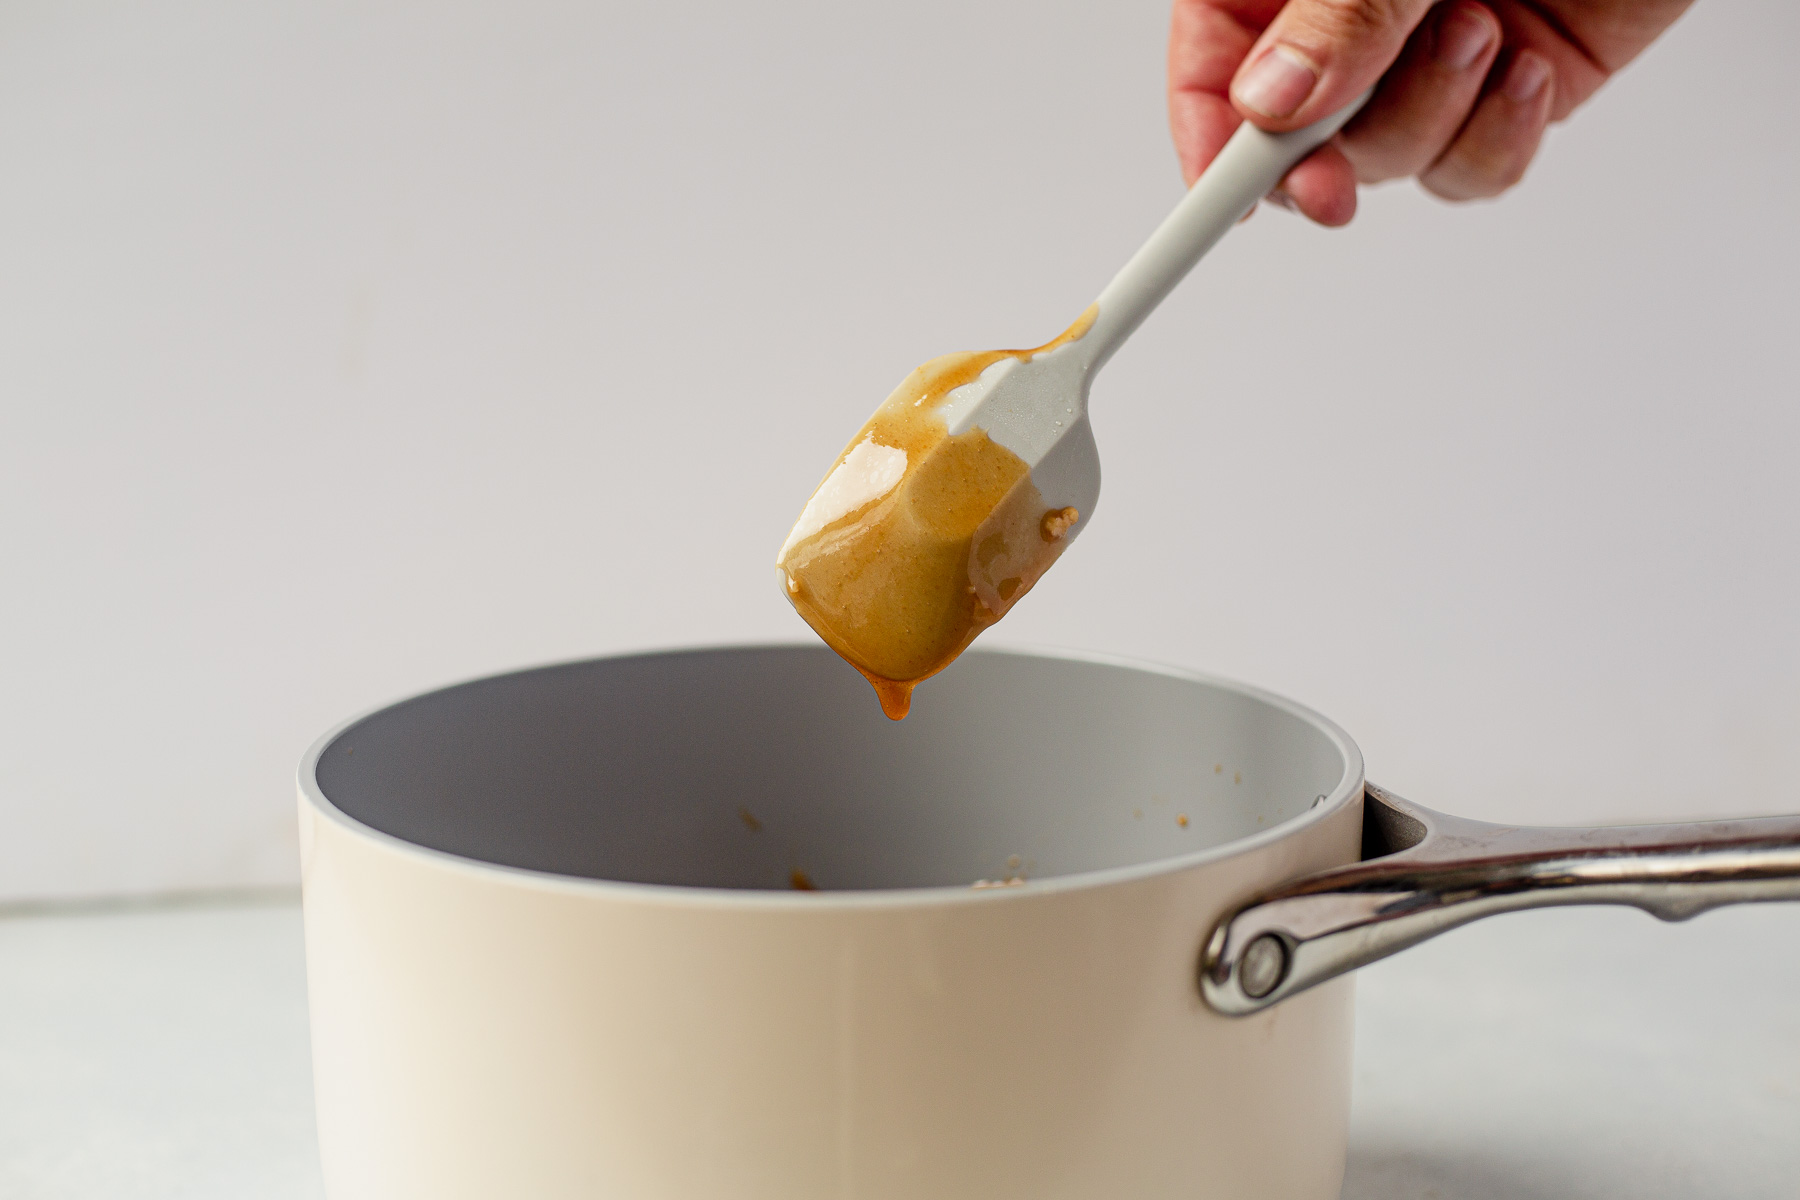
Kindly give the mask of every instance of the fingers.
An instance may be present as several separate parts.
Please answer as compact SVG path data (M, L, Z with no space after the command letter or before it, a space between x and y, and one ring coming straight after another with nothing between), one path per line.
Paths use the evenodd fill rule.
M1555 73L1548 58L1532 50L1515 53L1494 87L1481 98L1465 125L1437 161L1419 176L1421 184L1434 194L1449 200L1467 200L1497 196L1520 181L1536 152L1551 114L1555 93Z
M1334 142L1320 148L1291 170L1270 199L1281 206L1300 213L1325 226L1338 227L1349 223L1355 214L1357 203L1355 172L1350 162Z
M1296 129L1333 113L1375 83L1399 55L1409 36L1431 6L1431 0L1288 0L1264 32L1231 82L1230 96L1239 111L1262 128L1273 131Z
M1246 24L1242 14L1210 0L1179 0L1173 5L1169 46L1169 112L1172 132L1184 179L1190 186L1243 120L1225 96L1230 80L1255 41L1260 24Z
M1442 156L1468 118L1501 45L1501 23L1487 7L1472 0L1451 0L1440 5L1410 38L1399 60L1384 78L1376 94L1344 131L1340 142L1358 180L1367 183L1409 177L1426 170Z
M1270 130L1296 128L1333 112L1379 78L1372 100L1336 139L1293 169L1270 199L1327 226L1345 224L1356 211L1356 184L1416 175L1429 191L1451 200L1497 195L1522 178L1549 122L1590 94L1606 74L1521 0L1233 0L1174 0L1170 45L1169 109L1183 176L1191 185L1244 118Z
M1226 95L1232 79L1257 41L1257 34L1281 8L1282 0L1176 0L1173 8L1169 49L1169 107L1171 127L1184 179L1190 186L1244 119ZM1355 213L1355 173L1341 153L1327 145L1293 170L1271 200L1329 226L1346 224Z

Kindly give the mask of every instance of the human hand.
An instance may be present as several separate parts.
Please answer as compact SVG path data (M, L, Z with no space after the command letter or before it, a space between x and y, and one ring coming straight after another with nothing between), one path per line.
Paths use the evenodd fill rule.
M1336 138L1293 169L1271 199L1326 225L1345 225L1355 213L1357 184L1414 176L1433 194L1456 201L1496 196L1521 179L1549 122L1563 119L1678 18L1690 0L1284 0L1175 0L1169 54L1170 125L1185 178L1191 185L1244 118L1273 133L1300 128L1337 110L1380 79L1372 99Z

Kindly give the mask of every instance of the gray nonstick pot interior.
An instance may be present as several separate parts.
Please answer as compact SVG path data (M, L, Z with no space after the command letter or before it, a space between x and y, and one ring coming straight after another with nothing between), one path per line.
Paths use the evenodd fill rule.
M823 647L782 646L655 653L545 667L454 686L382 710L351 724L322 750L313 776L322 794L345 815L404 841L490 863L604 880L737 889L787 889L799 873L824 890L956 886L1019 875L1037 879L1179 858L1267 830L1312 808L1319 797L1348 787L1356 750L1329 723L1255 690L1110 661L975 651L920 689L911 717L890 723L862 678Z

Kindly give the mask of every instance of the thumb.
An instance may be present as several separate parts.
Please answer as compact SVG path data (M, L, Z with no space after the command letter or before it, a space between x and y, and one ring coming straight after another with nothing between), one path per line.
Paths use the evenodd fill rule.
M1330 115L1375 83L1399 55L1409 35L1431 7L1432 0L1288 0L1240 66L1229 91L1234 105L1249 121L1271 132L1295 129Z

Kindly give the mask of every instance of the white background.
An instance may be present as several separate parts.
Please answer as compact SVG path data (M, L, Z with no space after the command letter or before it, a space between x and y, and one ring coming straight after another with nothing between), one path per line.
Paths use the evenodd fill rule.
M1180 193L1162 109L1162 3L513 4L0 2L0 899L287 883L296 877L290 771L312 736L350 711L429 685L526 663L642 647L806 635L772 583L772 553L829 459L900 375L932 354L1045 340L1081 310ZM1359 738L1375 779L1429 804L1491 819L1593 821L1800 810L1800 398L1794 382L1800 172L1792 59L1800 10L1780 0L1704 0L1665 40L1552 137L1526 186L1499 204L1452 210L1403 185L1373 191L1351 230L1331 233L1267 211L1229 238L1108 368L1093 396L1107 489L1089 534L994 636L1128 653L1250 679L1319 706Z

